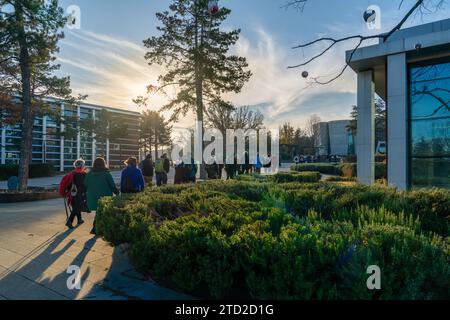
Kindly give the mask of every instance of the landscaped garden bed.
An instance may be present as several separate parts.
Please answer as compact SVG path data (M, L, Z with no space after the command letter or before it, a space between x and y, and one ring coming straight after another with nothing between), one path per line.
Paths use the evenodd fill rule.
M270 177L244 176L232 181L210 181L194 185L169 186L161 188L148 188L143 194L101 199L96 221L99 234L115 245L129 243L131 259L140 271L163 283L198 297L276 299L450 299L449 232L450 191L437 189L400 193L386 187L345 186L327 182L317 182L318 173L301 173L292 175L282 174ZM380 266L382 273L382 290L367 290L367 268L372 265Z
M337 176L341 176L347 178L356 178L357 174L357 163L344 163L340 164L326 163L313 163L311 164L297 164L292 166L291 170L295 172L316 171L324 174ZM375 163L375 179L385 179L387 176L387 167L386 163L380 162Z
M52 176L55 173L53 165L49 164L29 164L29 178L33 178L48 177ZM19 166L12 164L5 165L0 165L0 180L6 180L13 176L18 176Z
M0 190L0 203L13 203L28 202L45 200L54 199L60 198L60 196L56 189L33 188L29 188L28 190L24 192L4 190Z

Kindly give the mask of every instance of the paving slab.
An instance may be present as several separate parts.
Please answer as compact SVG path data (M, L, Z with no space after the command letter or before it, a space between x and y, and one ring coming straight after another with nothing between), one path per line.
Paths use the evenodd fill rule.
M7 275L0 280L0 295L10 300L66 300L66 298L56 292L41 285L14 272L8 273L5 268L0 267L0 273L4 274L7 273Z
M95 215L86 213L83 217L86 223L72 231L68 231L64 225L66 217L63 204L60 199L55 199L38 202L15 204L0 204L0 299L23 300L61 300L68 299L91 300L121 300L136 299L155 300L190 299L187 296L159 286L152 281L139 274L130 263L124 247L113 247L102 239L89 234ZM66 273L70 265L79 267L81 279L81 289L68 290L67 283L70 274Z

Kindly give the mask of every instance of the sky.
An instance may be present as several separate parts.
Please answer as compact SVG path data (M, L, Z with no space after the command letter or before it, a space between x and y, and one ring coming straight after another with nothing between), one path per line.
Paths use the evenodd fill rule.
M308 71L311 77L336 75L344 65L345 51L354 48L351 42L343 43L306 67L288 70L288 66L299 64L320 51L321 45L303 50L293 50L293 46L323 37L341 37L357 34L369 35L389 30L398 23L416 0L405 0L399 9L400 0L308 0L303 11L283 8L287 0L220 0L219 5L233 10L223 26L228 29L237 28L241 29L240 39L230 52L247 58L253 75L240 94L230 94L225 97L238 106L249 106L262 112L268 127L275 128L287 121L296 126L304 126L307 119L312 115L319 115L323 121L347 119L356 100L356 76L350 68L339 79L328 85L313 85L301 76L302 71ZM131 100L144 93L147 85L156 83L157 77L165 70L160 66L149 66L144 58L146 51L141 41L159 34L155 28L159 25L154 13L168 9L171 0L63 0L59 3L64 9L76 4L81 9L81 29L65 30L66 37L61 41L58 61L61 65L60 75L70 76L72 89L77 94L88 94L86 102L135 111L142 111ZM440 11L424 15L414 15L404 27L450 18L450 6L448 2ZM381 10L381 30L369 30L363 20L363 14L369 5L378 5ZM149 109L158 110L167 102L167 97L154 95L150 97ZM192 113L181 119L177 125L181 127L190 127L195 118Z

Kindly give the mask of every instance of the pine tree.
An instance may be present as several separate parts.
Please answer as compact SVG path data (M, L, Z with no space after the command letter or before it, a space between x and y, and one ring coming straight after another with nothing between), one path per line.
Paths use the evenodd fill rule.
M221 8L217 13L211 14L208 9L208 0L174 0L167 11L157 13L156 16L162 25L157 28L161 34L150 38L144 41L145 46L149 49L145 57L151 65L156 64L165 67L167 72L159 77L157 84L148 86L149 93L164 91L169 87L178 88L176 96L165 105L162 110L172 110L173 114L169 121L176 121L180 116L184 116L190 111L194 111L198 121L204 122L205 108L212 104L216 104L222 101L222 94L229 92L239 93L245 83L251 76L251 72L246 70L248 66L245 58L229 54L230 47L236 43L239 37L240 30L224 31L220 29L221 25L227 18L231 11L226 8Z
M158 112L154 111L145 111L142 116L140 126L141 141L140 145L146 151L150 151L155 150L155 158L158 158L159 147L163 148L171 145L172 140L171 139L172 128L166 120Z
M120 117L107 110L103 109L97 112L96 120L90 123L81 121L80 129L88 133L95 135L97 141L102 141L100 142L106 143L107 140L112 141L116 141L120 142L121 138L126 138L128 135L128 127L126 123L124 123Z
M58 41L64 36L61 30L66 22L63 9L59 7L57 0L0 0L0 96L16 98L22 113L20 123L22 127L22 138L20 151L19 176L20 191L26 189L28 180L29 168L32 152L32 134L34 118L39 110L48 106L45 97L60 98L73 104L76 100L71 96L70 81L68 77L58 78L52 74L59 69L59 65L54 63L55 55L58 51Z

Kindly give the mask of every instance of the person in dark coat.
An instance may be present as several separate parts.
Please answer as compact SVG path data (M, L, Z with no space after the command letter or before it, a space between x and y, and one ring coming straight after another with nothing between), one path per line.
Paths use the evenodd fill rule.
M235 156L233 161L235 162L232 164L226 164L225 167L226 172L227 176L227 180L232 179L234 179L238 170L238 164L237 157Z
M194 158L191 158L191 164L187 165L185 165L184 172L185 172L184 176L185 182L190 183L195 183L196 181L196 176L198 169L196 164Z
M144 178L141 171L137 166L137 160L135 157L131 157L124 163L128 166L122 171L121 178L121 193L136 193L140 192L144 190L145 186Z
M73 229L73 223L76 216L77 219L77 226L78 226L84 223L81 214L82 212L87 211L86 200L86 190L84 184L84 182L87 172L84 160L80 159L74 162L74 169L71 174L72 176L72 184L70 189L72 200L71 202L72 206L72 210L67 222L66 225L69 229Z
M210 164L207 164L205 167L208 177L208 179L215 180L215 179L219 179L219 165L218 165L215 160L214 163Z
M253 171L253 167L250 161L249 153L246 150L245 155L245 163L246 164L242 165L243 169L243 174L251 174Z
M174 184L180 184L185 183L184 174L185 167L184 162L178 163L180 164L175 165L175 171Z
M152 185L154 173L154 165L151 154L148 154L145 159L141 162L140 168L144 177L144 178L146 185Z

